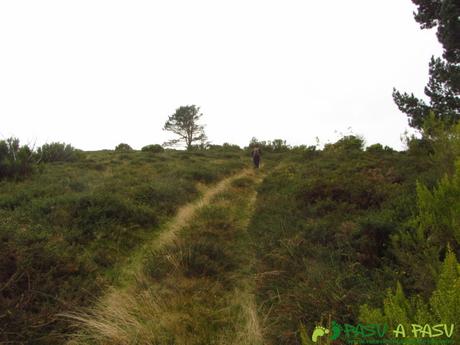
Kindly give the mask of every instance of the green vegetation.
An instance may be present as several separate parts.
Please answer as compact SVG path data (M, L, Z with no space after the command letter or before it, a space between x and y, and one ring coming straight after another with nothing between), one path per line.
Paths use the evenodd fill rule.
M436 284L436 288L426 300L420 296L412 296L409 300L405 295L402 286L398 283L394 294L389 288L383 302L383 311L379 308L370 308L366 305L362 306L360 310L360 317L364 322L373 323L403 324L406 330L411 329L410 324L429 324L434 325L443 323L456 326L456 324L460 318L460 310L458 307L460 304L460 266L453 251L449 250L439 273ZM457 343L460 339L460 335L456 331L451 339Z
M230 152L239 152L243 149L237 145L226 143L221 144L223 145L208 145L207 149L210 150L215 151L219 151L223 153Z
M37 163L62 162L74 162L84 158L82 152L65 143L54 143L44 144L35 151L27 145L20 145L19 139L13 137L0 141L0 179L10 179L21 180L31 175L36 169Z
M286 152L290 150L291 148L288 144L287 146L286 140L279 139L275 139L266 141L265 140L259 141L257 138L253 137L250 142L249 144L249 148L251 148L255 146L259 146L263 153L264 152Z
M200 112L200 108L194 105L182 106L176 109L175 113L169 116L167 121L166 121L163 129L172 132L179 137L175 139L172 139L163 145L172 146L182 143L184 143L187 149L188 150L192 149L194 145L198 145L198 147L204 148L207 144L207 139L203 125L199 124L199 122L203 114Z
M254 200L254 189L257 177L246 174L230 181L201 208L197 213L175 236L146 252L143 258L142 272L136 275L137 279L129 288L116 291L87 313L72 316L83 326L79 335L71 344L248 344L255 345L262 344L259 327L250 321L256 312L251 293L253 283L247 277L254 259L250 249L249 235L246 228Z
M129 152L133 151L132 147L128 144L124 143L120 143L115 147L115 151L118 152Z
M245 164L238 153L230 155L225 159L211 152L200 153L173 151L152 155L147 152L120 153L107 151L103 152L85 152L86 159L68 162L45 163L40 170L20 182L0 181L0 342L12 342L32 344L63 344L63 335L68 328L68 322L58 317L58 313L91 304L100 293L120 279L118 268L146 241L156 235L162 224L172 216L179 206L192 200L200 194L200 185L214 182L240 169Z
M30 175L34 169L34 155L31 149L26 145L21 146L18 138L10 138L9 139L0 141L0 180L7 178L10 179L22 179Z
M37 150L38 162L59 162L57 161L65 162L65 161L69 162L76 161L83 158L83 153L73 147L69 144L61 143L49 143L42 146Z
M157 144L153 144L149 145L142 147L141 151L145 152L149 152L156 153L163 152L164 150L164 149L161 145Z
M416 169L414 165L407 167L408 158L405 154L388 152L376 154L362 151L360 141L356 137L343 139L308 158L301 154L294 155L266 178L260 188L256 211L249 230L257 244L260 279L257 290L258 304L264 307L261 315L267 315L269 325L266 336L269 344L300 344L298 330L300 322L308 326L309 331L313 331L313 325L332 314L336 320L351 322L356 314L356 309L361 301L380 298L374 284L390 279L398 279L389 271L385 271L383 257L388 251L387 245L390 234L410 212L410 202L415 184Z
M268 320L264 335L267 344L300 344L303 333L311 334L316 323L327 325L329 317L340 323L357 324L361 305L368 304L378 306L386 298L385 291L400 282L412 299L417 295L446 302L443 310L455 310L458 305L458 295L451 295L458 285L458 274L451 274L448 279L441 268L449 242L454 253L459 253L458 230L459 198L458 175L442 177L438 164L441 156L447 165L453 165L455 161L446 159L458 144L457 129L447 135L449 145L440 153L439 137L424 138L425 148L414 145L406 152L397 152L374 145L364 151L362 138L347 136L312 155L294 151L286 155L278 168L269 173L259 188L257 206L249 230L256 247L258 272L257 301L262 308L259 318ZM431 322L448 322L455 319L455 315L444 313L432 318ZM455 272L453 252L447 259L450 272ZM361 319L369 323L376 322L376 318L365 319L368 314L362 312ZM395 321L400 315L388 315L388 310L385 319ZM429 307L436 310L443 307L437 302Z
M185 143L187 151L164 150L160 145L145 145L140 152L121 142L114 151L82 152L65 143L49 143L35 150L13 138L0 141L0 343L42 345L127 344L228 345L304 345L316 341L328 344L340 336L340 324L386 324L393 329L399 324L453 324L456 330L451 339L459 343L460 297L460 138L459 5L454 1L412 0L418 6L415 18L423 28L437 27L438 38L444 49L443 59L432 59L427 93L429 105L407 93L393 92L395 101L421 136L406 137L407 150L399 152L377 143L366 147L363 136L349 135L324 146L290 146L283 140L259 141L254 137L245 149L230 144L208 145L198 106L179 107L168 119L163 128L179 136L167 144ZM255 144L262 149L262 169L251 169L249 152Z
M443 58L432 57L429 66L429 81L424 91L429 100L429 104L412 94L402 93L394 89L393 96L395 102L401 111L407 114L410 126L421 129L430 112L434 112L435 116L451 125L457 123L460 119L460 37L460 3L456 0L433 1L429 0L411 0L418 7L414 18L420 25L422 29L437 28L437 37L443 48Z
M333 320L340 323L411 322L450 323L457 319L459 273L460 235L459 231L460 195L460 126L445 126L433 117L426 121L422 138L407 137L408 151L398 152L376 143L365 148L363 137L348 135L320 150L313 146L288 147L281 139L263 143L262 171L240 170L251 166L248 152L234 145L211 146L207 149L182 151L147 149L140 151L106 151L78 153L80 159L47 161L25 179L19 181L5 180L0 183L0 272L1 340L35 344L127 344L150 343L171 344L307 344L315 325ZM221 180L238 171L239 177ZM194 202L201 194L203 201Z

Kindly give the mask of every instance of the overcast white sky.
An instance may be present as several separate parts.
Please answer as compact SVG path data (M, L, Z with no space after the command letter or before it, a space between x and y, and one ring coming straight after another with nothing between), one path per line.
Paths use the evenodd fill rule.
M440 55L441 49L433 31L420 30L412 15L415 8L409 0L333 0L329 1L291 0L190 0L136 1L67 0L45 1L0 0L0 136L7 137L13 135L25 142L63 141L85 150L111 148L123 141L136 148L152 143L161 143L172 136L161 129L168 116L180 105L196 104L201 107L208 137L214 143L230 142L245 146L253 135L260 139L282 138L293 144L314 144L316 136L323 142L334 141L351 126L354 133L365 135L368 145L377 142L401 149L400 135L407 127L407 117L396 108L391 96L393 86L421 95L428 78L428 62L431 54Z

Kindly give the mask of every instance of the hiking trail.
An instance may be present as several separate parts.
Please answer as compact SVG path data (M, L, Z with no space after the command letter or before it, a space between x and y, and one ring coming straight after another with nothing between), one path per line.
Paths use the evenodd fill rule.
M120 270L120 283L110 288L92 307L85 310L64 314L76 327L76 333L69 335L67 345L96 344L213 344L262 344L262 326L258 318L253 286L252 271L255 259L247 231L257 196L256 186L264 179L264 173L251 169L245 169L238 173L223 179L216 184L205 189L200 198L179 208L175 216L164 225L157 236L144 244Z

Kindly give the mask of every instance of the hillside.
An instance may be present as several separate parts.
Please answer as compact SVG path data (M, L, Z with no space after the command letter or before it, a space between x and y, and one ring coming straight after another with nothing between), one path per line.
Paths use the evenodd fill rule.
M154 154L142 152L117 153L113 152L87 152L84 160L68 163L59 162L47 164L29 178L19 182L0 181L0 341L36 344L62 344L64 330L68 330L66 322L55 315L60 312L91 304L101 292L118 280L119 269L144 242L157 235L162 226L176 211L178 207L197 198L202 193L202 188L243 167L242 155L238 153L215 154L198 152L193 154L178 151Z
M253 169L246 151L144 152L87 152L84 159L70 163L50 163L22 182L4 181L0 183L0 251L1 259L0 294L1 342L22 344L312 344L311 335L317 324L331 328L331 320L339 324L418 322L423 309L426 323L455 323L458 319L460 271L455 256L460 254L455 213L459 205L459 167L449 172L444 167L454 167L456 140L441 148L414 138L407 151L399 152L376 145L364 149L360 138L349 135L319 151L309 148L269 150L264 147L261 170ZM324 337L318 343L330 343L331 339ZM399 309L380 308L395 304Z
M460 0L348 1L26 1L0 1L0 345L460 345Z

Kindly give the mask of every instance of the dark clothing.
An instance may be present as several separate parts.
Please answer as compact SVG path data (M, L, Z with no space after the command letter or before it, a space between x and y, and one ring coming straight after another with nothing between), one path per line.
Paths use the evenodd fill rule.
M255 148L251 153L251 154L253 161L254 164L256 168L259 168L260 162L260 160L261 152L259 148Z

